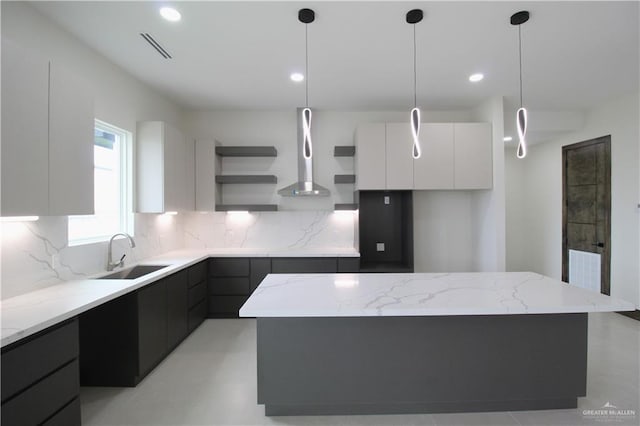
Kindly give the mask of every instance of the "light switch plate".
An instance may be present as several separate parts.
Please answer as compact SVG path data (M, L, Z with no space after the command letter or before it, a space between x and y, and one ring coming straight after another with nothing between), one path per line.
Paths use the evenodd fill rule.
M390 197L388 196L384 196L384 203L385 205L389 205L390 203Z
M379 252L384 252L385 250L385 244L380 242L376 243L376 250Z

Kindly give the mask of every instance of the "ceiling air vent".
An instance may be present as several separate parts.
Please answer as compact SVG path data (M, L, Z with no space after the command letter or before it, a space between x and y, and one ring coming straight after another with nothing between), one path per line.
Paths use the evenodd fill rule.
M151 35L147 33L140 33L140 34L156 51L166 59L171 59L172 57Z

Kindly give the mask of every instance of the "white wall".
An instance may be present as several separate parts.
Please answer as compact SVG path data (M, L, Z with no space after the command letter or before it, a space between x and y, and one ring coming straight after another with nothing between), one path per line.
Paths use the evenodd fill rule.
M527 217L527 195L525 189L525 176L524 169L525 161L516 158L516 148L504 148L505 170L506 216L506 270L510 272L525 271L531 269L528 263L527 257L529 250L527 250L527 244L522 243L529 238L527 231L525 217Z
M510 228L519 227L524 234L509 234L507 246L521 253L519 265L517 260L510 259L509 269L521 267L559 279L561 275L562 223L562 177L561 150L562 146L611 134L611 194L612 200L611 223L611 295L622 298L640 306L640 276L639 265L640 225L638 204L640 191L639 131L639 97L637 93L601 104L586 114L585 127L581 130L549 142L531 146L527 158L516 165L524 175L521 190L523 194L519 197L509 197L507 212L520 213L519 218L512 216L509 220ZM517 173L506 176L508 181L518 181Z
M135 135L135 121L152 119L166 121L182 128L182 113L179 107L128 74L43 16L28 4L23 2L1 2L1 36L9 38L19 45L70 69L87 82L95 94L95 117L129 131ZM80 278L104 270L106 262L106 243L95 244L73 247L67 247L67 217L45 217L37 222L2 224L2 270L1 297L6 298L54 284L63 280ZM183 245L183 235L179 218L169 219L152 215L136 215L135 237L137 246L133 251L121 247L114 252L114 256L127 252L129 261L155 255ZM59 255L61 264L55 269L52 265L52 254Z

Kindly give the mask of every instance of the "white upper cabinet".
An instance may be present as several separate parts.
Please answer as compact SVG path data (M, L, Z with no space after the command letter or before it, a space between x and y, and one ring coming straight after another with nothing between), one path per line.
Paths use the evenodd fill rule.
M492 185L493 166L492 161L492 132L490 123L421 123L420 141L423 155L418 159L412 159L412 137L409 123L368 123L358 127L356 134L356 181L358 190L421 190L490 189Z
M215 211L216 201L216 185L215 181L216 169L219 169L219 160L215 153L215 142L212 140L197 140L195 143L195 207L196 211Z
M93 100L90 92L77 77L67 74L47 59L23 48L2 37L2 48L2 216L93 214Z
M413 189L414 183L414 169L412 153L413 145L413 140L409 123L386 123L386 185L385 189L394 190L409 190Z
M422 152L421 157L413 161L414 185L414 189L419 190L442 189L454 189L454 127L453 123L421 123L420 137Z
M189 161L188 156L190 152L193 156L193 149L188 149L188 143L178 129L166 123L159 121L137 122L136 148L137 152L136 158L137 196L136 211L146 213L160 213L176 211L194 211L194 197L193 166L189 167L193 160Z
M356 179L356 190L374 190L386 188L386 162L385 123L367 123L358 127L356 131L356 159L355 163Z
M50 99L49 103L50 117L49 142L49 171L50 215L58 216L72 214L94 214L94 101L87 87L78 76L51 61L50 70Z
M455 189L488 189L492 188L493 169L492 164L492 126L488 123L455 123L454 129L455 135Z

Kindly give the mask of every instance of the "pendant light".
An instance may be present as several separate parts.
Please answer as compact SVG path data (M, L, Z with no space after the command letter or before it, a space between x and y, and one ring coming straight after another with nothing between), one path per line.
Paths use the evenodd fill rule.
M312 112L309 107L308 94L308 84L309 80L308 67L308 25L314 21L315 17L315 12L311 9L305 8L299 10L298 17L299 21L305 24L305 108L302 109L301 114L303 133L303 153L304 159L308 160L312 159L313 152L312 147L311 132Z
M414 91L414 106L410 113L410 122L413 141L412 152L412 156L415 160L421 157L421 148L419 139L421 118L420 115L420 110L417 106L417 82L416 59L416 31L415 24L419 23L423 18L423 11L420 9L413 9L406 13L406 23L413 25L413 71L414 83L413 87Z
M520 159L524 158L527 153L526 141L527 121L527 110L523 107L522 84L522 53L521 30L521 25L529 20L529 11L521 11L512 15L510 19L510 24L518 26L519 56L519 83L520 103L520 107L517 111L516 116L516 123L519 141L516 156Z

